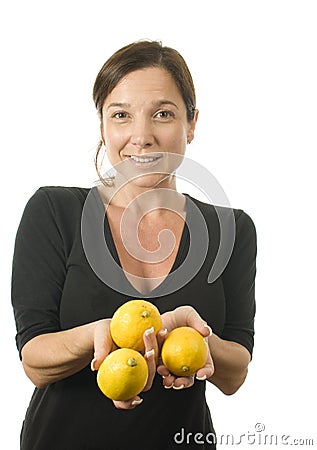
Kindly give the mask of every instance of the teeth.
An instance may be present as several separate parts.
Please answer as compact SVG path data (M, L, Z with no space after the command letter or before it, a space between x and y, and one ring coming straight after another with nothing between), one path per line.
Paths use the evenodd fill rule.
M130 158L137 162L140 162L145 163L154 161L159 158L157 157L143 157L132 155L131 154Z

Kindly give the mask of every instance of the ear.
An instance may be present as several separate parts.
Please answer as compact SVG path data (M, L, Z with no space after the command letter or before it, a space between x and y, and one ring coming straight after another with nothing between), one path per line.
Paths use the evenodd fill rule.
M194 133L195 129L199 114L199 110L197 109L195 109L194 113L194 117L192 121L189 123L187 135L187 139L188 143L192 142L192 141L194 138Z

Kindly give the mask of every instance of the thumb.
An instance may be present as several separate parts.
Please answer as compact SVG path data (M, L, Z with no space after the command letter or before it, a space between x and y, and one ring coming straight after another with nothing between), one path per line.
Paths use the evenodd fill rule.
M96 326L94 334L94 358L91 363L91 370L98 370L101 364L106 357L113 349L113 345L112 340L110 334L110 324L108 320L101 320Z
M196 310L192 307L188 309L186 320L187 325L195 329L204 337L208 337L212 335L212 330L205 320L203 320Z

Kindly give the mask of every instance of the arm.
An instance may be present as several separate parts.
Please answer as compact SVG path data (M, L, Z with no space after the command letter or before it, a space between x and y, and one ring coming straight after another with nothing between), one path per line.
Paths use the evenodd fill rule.
M226 323L221 338L214 334L208 337L208 342L211 356L205 367L197 372L196 377L202 380L204 376L224 393L230 395L237 391L244 381L247 375L253 344L253 323L255 311L254 284L256 269L255 263L256 257L256 233L254 225L249 216L241 212L237 219L237 228L235 246L229 262L222 276L226 300ZM185 306L165 314L166 326L169 331L177 326L187 325L195 328L206 338L206 323L192 307ZM182 384L186 387L190 387L194 383L182 377L181 382L173 376L169 375L167 370L164 366L160 366L157 371L164 377L163 384L167 387L176 387Z
M26 343L21 351L23 368L30 379L38 388L43 388L52 383L67 377L79 371L89 364L93 357L94 353L94 341L98 338L99 346L99 352L105 357L112 349L113 344L108 332L110 319L103 320L91 323L71 329L63 331L38 335ZM102 334L108 338L101 340L98 336Z
M50 333L37 336L26 343L22 349L22 364L27 375L38 388L44 388L50 384L63 379L74 374L84 368L91 362L91 366L92 370L97 370L104 359L111 351L115 350L116 347L111 338L110 331L110 318L101 320L60 332ZM144 389L145 392L150 389L156 372L156 368L158 349L155 334L151 333L148 334L144 333L145 353L145 358L148 364L149 374L147 383ZM117 409L132 409L142 402L141 397L137 396L127 401L112 401Z
M67 259L73 244L72 236L76 233L78 222L81 216L80 202L74 201L71 194L63 188L41 188L31 198L25 208L16 237L13 262L12 283L12 300L17 328L16 340L23 366L27 375L39 389L77 373L91 362L94 370L98 369L103 360L115 347L110 336L109 327L110 319L105 319L62 331L60 321L60 303L65 281L67 266ZM146 390L151 387L156 368L157 346L155 336L147 334L144 338L149 374ZM132 402L122 402L114 406L126 409L132 407Z
M215 374L208 379L223 392L228 395L235 393L243 383L247 375L248 367L251 357L253 346L255 302L256 250L256 231L251 218L241 210L236 220L236 238L234 248L230 260L222 275L223 284L226 300L226 322L220 337L214 335L209 338L209 346L215 365Z
M248 365L251 359L250 354L247 349L238 343L221 339L213 333L208 339L209 346L214 364L214 374L207 379L227 395L231 395L235 393L245 381L248 370Z

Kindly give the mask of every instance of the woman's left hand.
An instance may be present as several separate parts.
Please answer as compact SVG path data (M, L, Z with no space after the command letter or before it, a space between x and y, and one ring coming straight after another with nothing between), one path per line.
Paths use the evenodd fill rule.
M182 306L166 313L162 314L163 328L168 332L159 332L157 337L160 348L163 344L164 340L168 333L174 329L183 326L188 326L195 329L207 340L211 333L211 330L207 323L203 320L195 309L190 306ZM157 372L163 377L163 384L166 389L172 388L178 390L179 390L193 386L195 379L200 380L204 380L210 378L214 372L214 365L209 349L207 360L205 366L197 371L196 374L188 377L177 377L170 373L168 369L160 362L157 368Z

